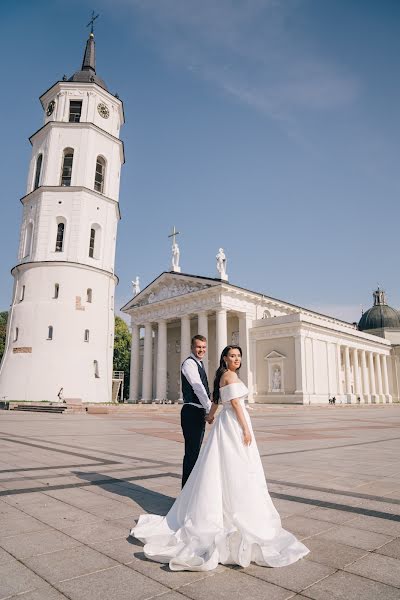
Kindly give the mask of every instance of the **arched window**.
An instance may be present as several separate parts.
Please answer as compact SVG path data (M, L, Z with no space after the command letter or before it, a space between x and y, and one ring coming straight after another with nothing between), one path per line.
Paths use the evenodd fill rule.
M25 295L25 285L23 285L21 289L20 297L20 301L21 303L24 299Z
M56 299L59 297L59 285L60 284L56 283L54 289L54 294L53 298Z
M65 223L63 222L59 222L57 226L57 235L56 239L55 252L62 252L63 250L64 245L65 227Z
M14 336L14 340L12 341L16 342L18 340L19 332L19 328L17 327L16 326Z
M100 254L101 234L101 227L97 224L93 224L90 230L89 249L88 254L90 258L98 259Z
M63 159L61 177L61 186L71 186L72 171L74 151L72 148L65 148L63 155Z
M93 361L94 373L94 377L96 378L100 378L99 372L99 368L98 361L96 360Z
M26 228L25 236L24 253L24 258L30 256L32 248L33 230L33 223L29 222Z
M43 156L42 154L39 154L36 161L36 167L34 183L34 189L36 189L39 187L40 181L41 172Z
M95 174L94 189L99 192L103 194L104 186L105 172L106 162L104 158L99 155L96 160L96 169Z
M92 302L92 290L93 289L89 288L87 290L87 302L90 303Z
M53 338L53 326L49 325L51 326L48 326L48 335L47 339L50 340L54 339Z
M89 342L89 330L87 329L85 329L84 337L84 341L87 342Z
M90 233L89 252L89 257L94 257L95 244L96 230L93 228L91 228Z

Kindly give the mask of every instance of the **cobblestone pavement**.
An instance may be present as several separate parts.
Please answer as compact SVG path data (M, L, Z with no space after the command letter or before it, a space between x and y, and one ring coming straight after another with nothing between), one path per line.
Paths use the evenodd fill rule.
M163 600L204 599L277 600L310 598L317 600L400 600L400 406L275 407L255 406L251 414L271 494L286 528L302 539L311 550L311 554L294 565L278 569L221 567L210 573L173 573L165 566L148 561L143 556L141 544L128 537L130 527L141 512L166 513L179 491L183 447L179 424L179 406L136 406L127 411L113 415L62 415L21 413L0 411L0 599L51 600L66 598L73 600L143 600L157 597Z

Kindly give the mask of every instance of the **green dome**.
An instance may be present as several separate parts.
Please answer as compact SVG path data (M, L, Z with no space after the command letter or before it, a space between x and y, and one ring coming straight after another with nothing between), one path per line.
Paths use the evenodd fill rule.
M400 312L389 306L386 302L385 293L378 288L378 290L374 292L374 306L365 312L362 316L358 324L358 330L363 331L378 329L400 329Z

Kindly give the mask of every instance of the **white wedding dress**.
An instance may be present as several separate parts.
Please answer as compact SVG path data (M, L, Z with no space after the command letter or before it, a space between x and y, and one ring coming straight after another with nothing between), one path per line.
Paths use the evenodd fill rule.
M190 476L166 517L142 514L130 534L144 543L144 553L147 558L163 563L168 563L171 570L209 571L217 567L218 563L227 564L236 564L247 567L252 561L262 566L279 567L292 564L310 551L290 533L282 528L280 518L269 495L262 465L245 402L248 391L242 381L221 388L220 393L223 408L211 430ZM244 446L242 429L230 402L239 397L253 440L250 446Z

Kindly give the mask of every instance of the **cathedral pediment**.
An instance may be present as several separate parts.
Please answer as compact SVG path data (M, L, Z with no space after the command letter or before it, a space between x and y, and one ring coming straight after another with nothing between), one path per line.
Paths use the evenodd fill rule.
M130 301L122 310L150 305L167 300L183 296L208 289L220 283L219 281L203 277L187 276L183 274L169 273L163 273Z
M273 351L264 357L265 360L278 359L282 359L286 358L285 356L280 353L276 351Z

